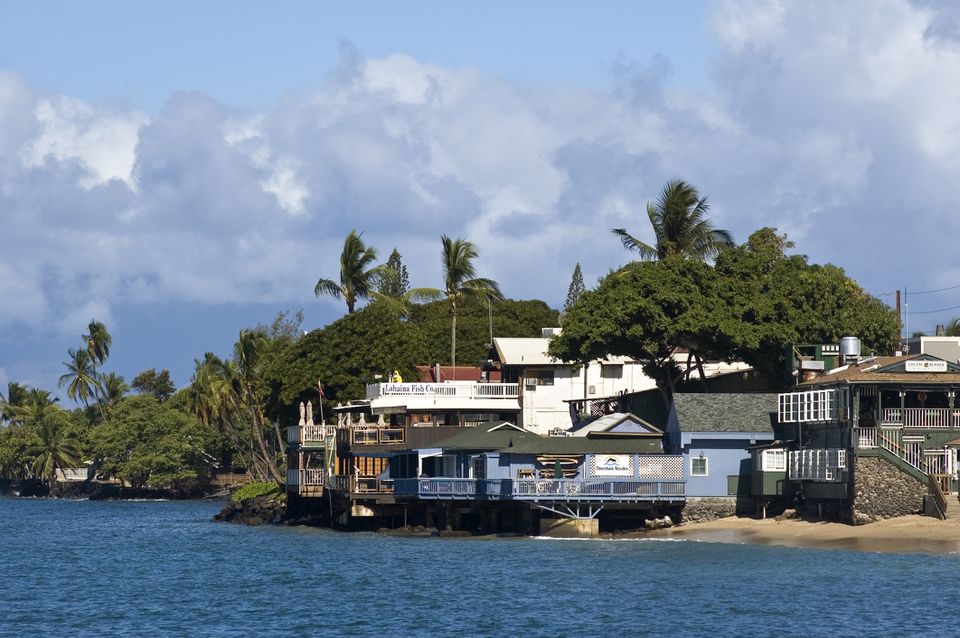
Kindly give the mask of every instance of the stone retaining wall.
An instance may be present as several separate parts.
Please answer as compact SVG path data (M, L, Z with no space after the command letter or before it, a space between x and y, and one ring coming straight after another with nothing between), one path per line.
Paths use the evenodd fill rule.
M854 482L853 487L852 520L855 525L893 517L923 513L924 497L927 493L927 486L881 457L852 457Z
M687 497L686 503L682 511L682 522L689 523L705 522L724 517L732 516L738 513L744 513L743 503L738 509L738 497ZM751 514L753 512L747 508Z

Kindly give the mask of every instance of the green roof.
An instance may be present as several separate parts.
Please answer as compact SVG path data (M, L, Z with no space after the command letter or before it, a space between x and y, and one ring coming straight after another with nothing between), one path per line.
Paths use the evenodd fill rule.
M514 440L513 445L498 449L502 453L533 454L591 454L663 453L662 444L659 438L655 439L634 436L621 439L610 437L597 438L575 437L538 437L531 439Z

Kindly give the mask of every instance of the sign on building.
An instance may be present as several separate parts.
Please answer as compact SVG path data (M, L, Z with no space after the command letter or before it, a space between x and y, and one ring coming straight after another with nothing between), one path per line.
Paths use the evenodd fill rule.
M942 360L909 360L905 362L905 372L947 372L948 369L947 362Z
M592 474L595 476L622 476L631 477L634 475L633 466L633 456L621 454L608 454L606 455L594 455L592 459Z

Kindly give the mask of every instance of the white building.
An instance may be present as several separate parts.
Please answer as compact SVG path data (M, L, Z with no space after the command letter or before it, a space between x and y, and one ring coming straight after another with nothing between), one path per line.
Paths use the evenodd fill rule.
M491 364L500 366L503 382L519 383L520 413L519 424L540 434L547 434L555 428L569 429L572 424L568 400L596 399L649 390L656 388L656 383L642 372L641 364L625 357L613 356L578 367L557 360L547 354L550 337L560 329L546 328L540 338L494 338ZM710 362L703 367L707 377L732 371L750 369L743 363L726 364ZM686 365L686 353L675 357L681 365Z

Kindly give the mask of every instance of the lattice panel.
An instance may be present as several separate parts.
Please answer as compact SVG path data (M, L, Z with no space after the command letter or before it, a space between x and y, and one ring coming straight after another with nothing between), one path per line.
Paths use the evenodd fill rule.
M654 456L640 455L638 465L638 478L645 478L670 479L683 479L683 460L681 456Z

